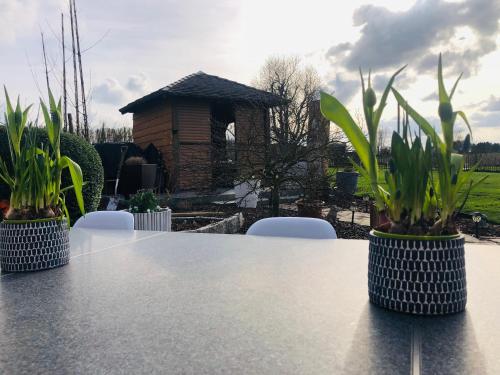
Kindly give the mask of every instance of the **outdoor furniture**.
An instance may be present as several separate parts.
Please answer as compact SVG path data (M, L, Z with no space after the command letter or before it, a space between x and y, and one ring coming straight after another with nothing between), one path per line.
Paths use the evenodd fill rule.
M417 317L390 312L368 303L367 284L368 242L356 240L317 240L293 238L136 231L74 229L70 232L71 260L67 266L48 271L25 274L0 274L0 373L72 374L76 373L181 374L420 374L500 374L500 298L499 247L468 244L466 248L469 303L464 313L443 317Z
M259 193L261 189L259 180L248 180L250 181L236 182L234 184L234 191L236 203L238 207L249 208L256 208L257 206Z
M286 237L317 239L337 239L336 231L330 223L321 219L297 217L275 217L262 219L251 225L246 234L249 235L265 236Z
M123 211L94 211L86 214L78 219L74 224L74 228L110 229L111 230L115 229L120 230L134 230L134 218L131 213Z

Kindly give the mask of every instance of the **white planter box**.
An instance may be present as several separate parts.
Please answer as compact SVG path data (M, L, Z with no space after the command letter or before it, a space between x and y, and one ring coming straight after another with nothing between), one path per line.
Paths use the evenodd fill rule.
M234 190L237 207L252 208L256 208L258 200L258 196L260 191L260 180L251 180L239 183L235 181Z
M134 229L137 230L160 231L164 231L171 232L171 209L165 208L160 211L156 212L146 213L133 213L134 219Z

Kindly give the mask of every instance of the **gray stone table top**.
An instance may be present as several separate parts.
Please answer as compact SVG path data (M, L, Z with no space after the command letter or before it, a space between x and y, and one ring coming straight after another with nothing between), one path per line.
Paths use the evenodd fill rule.
M468 244L466 248L469 300L466 313L446 317L422 318L390 312L369 304L367 293L367 242L352 240L310 240L230 235L145 232L126 233L114 231L81 229L70 232L72 259L67 267L27 274L0 274L0 374L75 374L79 373L102 374L371 374L500 374L500 247Z

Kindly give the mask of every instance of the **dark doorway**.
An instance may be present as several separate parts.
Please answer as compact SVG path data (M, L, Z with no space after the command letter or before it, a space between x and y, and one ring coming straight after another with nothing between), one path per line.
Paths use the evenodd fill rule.
M211 132L212 154L212 179L214 188L221 188L232 187L236 172L235 156L234 137L234 126L235 118L233 104L224 102L212 103L211 110Z

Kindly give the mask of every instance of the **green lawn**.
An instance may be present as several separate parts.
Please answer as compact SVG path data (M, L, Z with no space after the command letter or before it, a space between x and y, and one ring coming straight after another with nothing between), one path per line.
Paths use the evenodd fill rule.
M463 212L469 213L471 212L478 211L487 215L489 221L495 223L500 224L500 173L494 173L476 172L474 175L474 179L478 179L483 176L488 175L487 179L470 193L469 198L464 208ZM360 176L358 183L357 195L371 195L368 181ZM384 186L383 175L381 175L380 183Z

